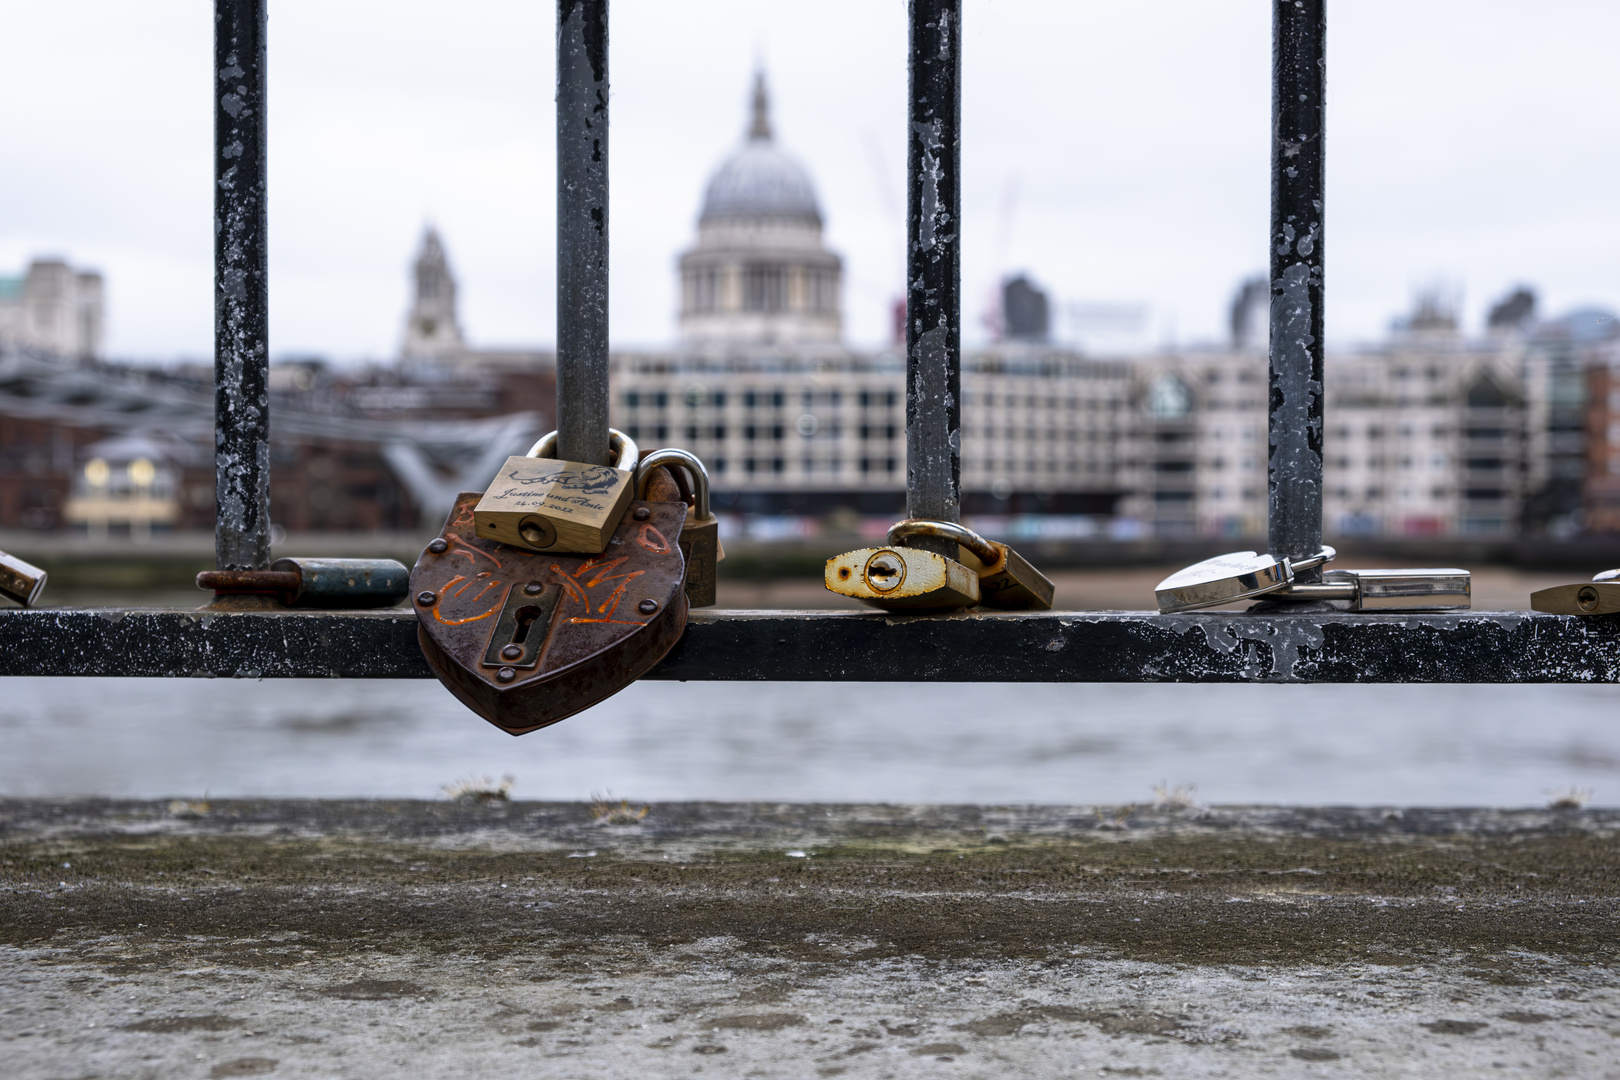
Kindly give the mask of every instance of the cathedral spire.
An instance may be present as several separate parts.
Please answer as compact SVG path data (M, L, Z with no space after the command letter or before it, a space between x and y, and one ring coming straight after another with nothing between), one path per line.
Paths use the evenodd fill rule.
M415 289L412 306L408 316L402 355L410 359L449 359L461 354L464 346L456 309L456 283L449 266L443 243L435 227L431 224L426 227L413 271Z
M752 104L752 120L748 135L750 141L772 141L772 132L769 116L769 103L763 70L756 72Z

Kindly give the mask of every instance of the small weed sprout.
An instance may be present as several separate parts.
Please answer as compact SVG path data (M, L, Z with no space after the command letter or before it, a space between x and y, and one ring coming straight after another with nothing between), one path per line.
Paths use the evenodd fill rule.
M1592 795L1591 790L1572 786L1565 789L1551 791L1547 793L1550 797L1548 804L1548 809L1567 810L1584 808L1590 800Z
M1105 807L1094 808L1098 823L1096 829L1109 830L1125 829L1128 818L1135 812L1136 806L1132 804L1118 808L1111 816Z
M442 789L452 801L479 803L504 802L509 801L511 790L515 783L515 777L507 773L498 784L489 777L468 777L443 786Z
M590 810L594 822L606 825L631 825L638 824L650 813L650 806L645 805L637 809L631 806L628 799L614 800L612 793L600 794L592 792Z
M1197 789L1193 784L1179 783L1172 788L1166 780L1162 780L1152 787L1155 797L1153 805L1155 809L1183 810L1196 808L1197 804L1194 795Z

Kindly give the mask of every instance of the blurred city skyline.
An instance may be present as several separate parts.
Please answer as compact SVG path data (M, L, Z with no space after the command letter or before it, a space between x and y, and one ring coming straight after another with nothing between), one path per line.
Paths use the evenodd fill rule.
M1147 7L966 1L964 59L964 343L985 340L982 318L1002 275L1024 270L1053 295L1055 336L1071 341L1070 305L1146 307L1142 346L1224 340L1231 291L1265 263L1269 120L1269 7L1261 4L1175 2ZM461 287L463 324L473 343L545 345L554 340L552 5L494 1L454 9L403 1L386 10L275 0L270 27L272 351L357 359L395 356L409 299L408 265L426 223L440 228ZM1571 0L1537 6L1532 21L1521 4L1436 2L1417 7L1371 0L1330 12L1327 238L1330 343L1376 340L1422 289L1460 297L1464 326L1477 331L1486 307L1522 281L1538 288L1545 313L1620 301L1620 215L1610 181L1620 163L1620 75L1606 50L1620 28L1620 8ZM845 258L845 338L857 348L886 342L904 262L905 4L823 3L808 20L802 8L730 2L678 6L616 0L612 8L612 332L617 347L665 345L675 338L677 254L691 243L706 178L743 136L752 71L767 71L779 144L810 168L831 246ZM0 16L0 130L12 166L0 178L0 273L18 273L34 255L57 254L107 274L108 355L157 359L207 355L211 349L210 10L199 3L41 5L5 0Z

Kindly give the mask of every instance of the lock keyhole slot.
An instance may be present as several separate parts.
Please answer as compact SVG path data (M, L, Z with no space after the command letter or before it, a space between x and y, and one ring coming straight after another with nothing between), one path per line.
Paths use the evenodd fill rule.
M1578 591L1576 599L1579 607L1584 611L1593 611L1598 607L1600 600L1597 590L1588 585Z
M866 584L875 591L881 593L888 593L898 588L905 579L906 567L902 558L895 551L885 550L876 553L868 559L863 572Z
M531 582L511 588L487 642L482 663L487 666L502 669L533 669L539 664L562 592L560 585Z
M516 613L516 622L511 639L511 643L521 645L525 643L534 624L541 614L540 607L530 605L519 609Z
M531 516L522 520L518 527L518 533L522 540L531 547L539 549L548 548L556 544L558 538L555 526L544 518Z

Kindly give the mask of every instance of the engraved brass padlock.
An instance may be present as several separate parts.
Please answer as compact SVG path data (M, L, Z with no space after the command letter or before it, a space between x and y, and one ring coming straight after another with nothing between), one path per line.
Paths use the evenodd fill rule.
M1546 613L1572 615L1603 615L1620 613L1620 570L1607 570L1594 576L1591 583L1558 586L1536 591L1530 596L1533 610Z
M605 551L633 494L634 470L640 454L635 442L618 430L610 430L610 447L616 457L613 467L556 460L557 432L551 432L536 443L525 456L509 456L478 503L473 516L478 537L540 552L598 554Z
M1052 610L1055 592L1053 583L1006 544L990 540L957 523L919 519L906 519L889 528L888 537L890 544L903 544L913 536L929 536L956 542L961 552L961 561L979 575L980 605L1010 610Z
M685 568L677 540L687 513L682 502L632 502L601 554L532 552L477 535L474 508L482 496L475 492L459 495L440 536L429 543L411 573L410 586L419 620L419 641L430 666L454 696L491 723L512 734L522 734L559 721L614 694L662 660L686 627Z
M927 550L894 544L888 547L858 549L834 557L825 564L824 585L829 590L887 610L918 611L943 611L971 607L979 603L981 595L978 574L961 562Z
M717 563L725 557L720 541L718 519L712 514L708 475L700 459L685 450L669 448L648 452L637 467L635 489L637 499L650 500L650 490L658 468L683 467L688 479L693 501L678 541L686 566L685 590L689 607L712 607L716 602Z

